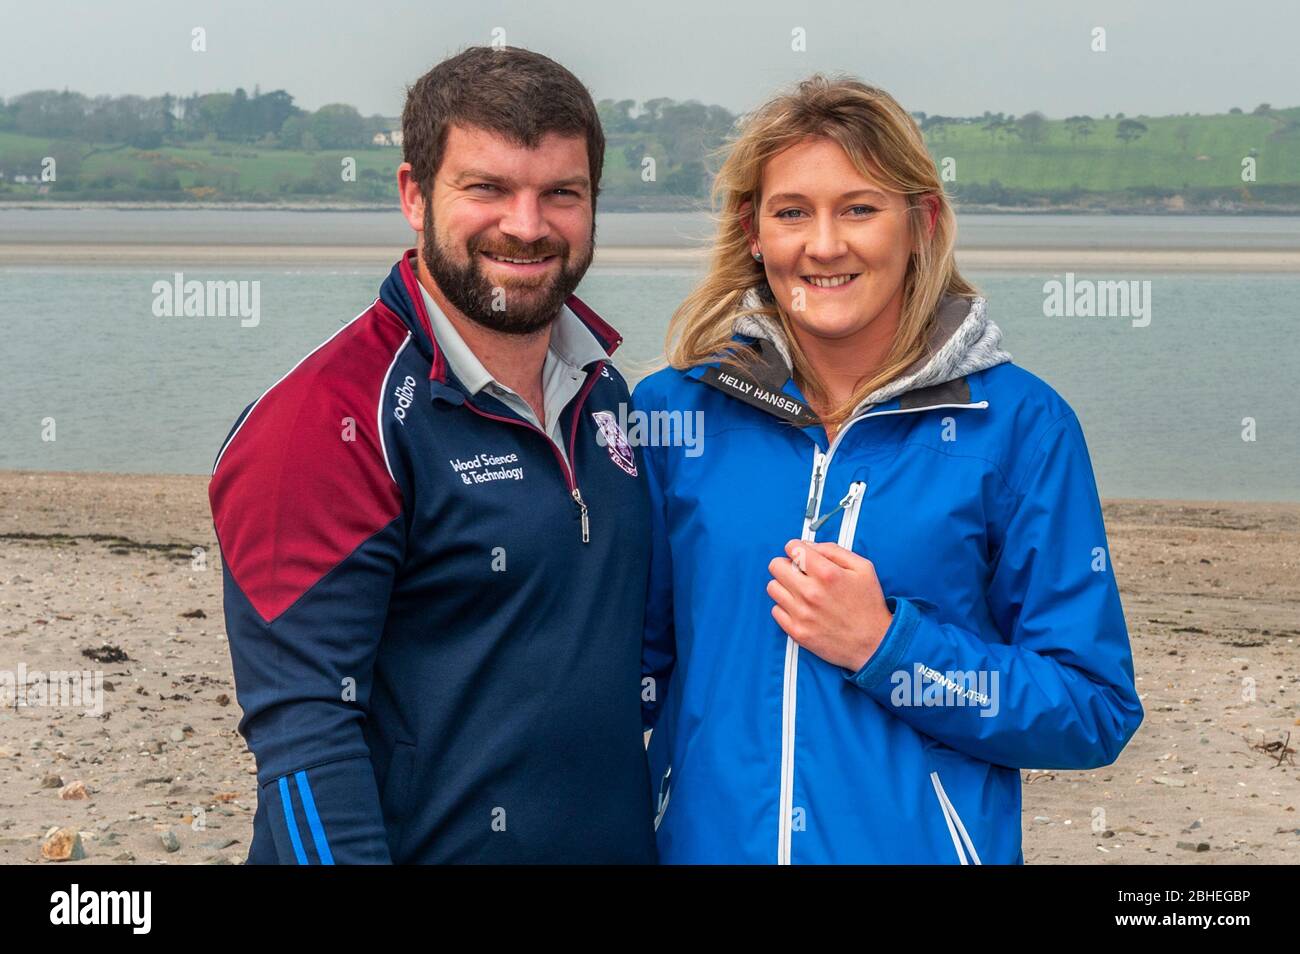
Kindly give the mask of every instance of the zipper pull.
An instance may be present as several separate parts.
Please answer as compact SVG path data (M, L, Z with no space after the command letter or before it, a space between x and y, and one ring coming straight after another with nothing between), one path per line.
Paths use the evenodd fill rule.
M850 486L848 494L841 500L836 508L824 514L811 525L810 529L815 531L835 514L851 505L854 500L865 487L865 484L861 485L855 483Z
M805 520L812 520L816 515L816 510L821 494L820 488L823 477L822 468L826 457L818 451L815 455L813 479L813 483L806 506L805 515ZM818 524L810 529L815 529Z
M579 488L575 486L571 493L580 510L580 514L582 535L582 541L587 544L590 538L589 529L588 508L582 499Z

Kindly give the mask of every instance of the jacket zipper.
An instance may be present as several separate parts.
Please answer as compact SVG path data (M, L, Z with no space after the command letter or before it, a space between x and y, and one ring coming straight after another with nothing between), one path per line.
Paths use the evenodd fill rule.
M793 786L794 744L799 645L787 635L783 675L782 736L778 832L777 865L790 865ZM816 533L815 520L822 496L825 464L829 457L815 447L813 466L800 539L807 542L813 541Z
M822 515L812 524L812 529L817 530L832 517L843 509L845 514L837 541L839 546L851 549L851 542L856 529L856 525L862 497L865 492L866 485L864 481L854 481L850 485L849 491L836 507ZM847 546L846 539L850 542Z
M576 478L576 473L549 436L538 427L526 421L496 415L480 409L469 400L464 402L476 413L483 417L525 427L541 435L553 452L560 465L572 498L579 508L582 543L589 543L590 539L588 508L582 497ZM577 426L585 401L606 362L602 361L595 364L578 396L570 430L569 443L569 462L574 459Z
M791 864L791 845L793 805L793 785L797 704L797 686L799 646L791 637L787 636L783 682L782 735L778 830L777 865ZM853 425L870 417L904 413L914 413L942 408L988 408L988 401L966 404L944 404L863 414L844 422L825 454L814 444L814 458L808 499L805 509L801 540L811 543L815 538L825 478L834 453L845 435Z

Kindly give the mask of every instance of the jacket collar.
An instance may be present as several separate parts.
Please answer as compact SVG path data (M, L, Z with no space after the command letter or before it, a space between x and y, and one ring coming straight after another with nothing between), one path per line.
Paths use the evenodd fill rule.
M866 397L854 411L854 417L872 409L912 410L939 405L964 405L981 399L982 395L974 394L970 374L1011 360L1011 356L1000 347L1002 332L987 316L985 299L947 295L941 299L931 326L926 352L898 377ZM749 313L765 305L756 288L748 289L733 317L733 340L754 352L757 359L747 371L713 362L690 370L687 374L800 427L815 422L815 417L791 379L791 359L783 330L777 318Z

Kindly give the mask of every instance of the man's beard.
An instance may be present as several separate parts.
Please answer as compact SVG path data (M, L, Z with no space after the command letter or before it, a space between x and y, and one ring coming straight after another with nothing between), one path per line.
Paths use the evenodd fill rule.
M422 253L426 266L442 293L467 318L484 327L504 334L527 335L543 329L556 319L564 302L575 290L591 263L594 252L595 224L589 245L578 259L570 262L570 245L561 239L546 239L530 244L517 243L508 237L490 243L476 237L467 243L465 264L458 262L438 240L432 217L431 203L425 203ZM484 250L500 257L526 259L556 254L560 263L559 273L540 282L534 279L493 284L484 273L480 254Z

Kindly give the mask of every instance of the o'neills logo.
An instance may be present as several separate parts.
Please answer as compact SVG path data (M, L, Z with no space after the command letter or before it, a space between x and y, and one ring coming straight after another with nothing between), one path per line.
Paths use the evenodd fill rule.
M397 405L394 409L393 413L396 419L403 425L407 410L414 401L416 380L408 374L393 393L397 400Z
M603 438L601 442L608 448L611 460L630 476L638 476L633 449L614 415L608 411L594 411L592 415Z

